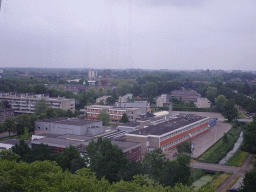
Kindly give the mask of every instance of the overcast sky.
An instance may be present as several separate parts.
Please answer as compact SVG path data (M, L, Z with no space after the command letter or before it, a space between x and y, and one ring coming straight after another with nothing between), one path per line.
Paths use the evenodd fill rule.
M231 70L235 69L248 70L256 70L256 0L250 0L119 0L2 0L0 15L0 67L34 67L77 68L104 68L108 69L117 68L173 69L180 70L207 69L216 69Z

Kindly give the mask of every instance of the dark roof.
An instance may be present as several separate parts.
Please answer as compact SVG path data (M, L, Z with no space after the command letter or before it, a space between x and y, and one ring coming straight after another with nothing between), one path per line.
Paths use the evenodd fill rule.
M155 135L159 136L174 130L178 129L182 127L190 124L205 118L205 117L198 116L193 114L189 114L185 115L182 115L177 118L169 120L170 121L165 121L161 123L154 125L149 125L148 127L138 130L129 133L129 134L148 135Z
M85 147L93 140L97 141L97 138L92 136L82 136L70 134L57 134L60 136L54 137L50 137L54 135L49 135L49 137L47 137L40 139L36 139L30 142L33 144L39 144L41 143L49 145L49 146L62 147L64 148L69 146L72 145L79 148L80 146L84 146ZM135 142L131 142L118 140L111 140L112 144L115 144L125 152L135 147L140 146L140 143Z
M8 139L10 140L1 141L0 143L9 144L14 145L19 143L19 140L17 139Z
M93 120L75 119L74 119L59 117L61 118L55 118L47 119L40 121L37 122L49 122L61 124L73 125L80 126L91 124L96 122L100 122L99 121Z
M1 141L0 143L13 145L18 144L20 140L18 139L8 139L10 140ZM24 141L28 144L30 144L30 141Z
M118 126L134 127L136 127L140 125L140 123L138 122L133 121L135 122L128 122L124 124Z

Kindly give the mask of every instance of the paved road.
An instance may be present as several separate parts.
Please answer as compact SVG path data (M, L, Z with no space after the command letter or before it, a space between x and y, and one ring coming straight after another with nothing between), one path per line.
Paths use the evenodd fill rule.
M253 121L253 119L236 119L240 122L249 122ZM218 121L224 121L228 119L222 118L218 118Z
M214 171L218 172L219 171L230 173L237 173L239 172L241 168L240 167L226 166L221 165L217 164L210 164L206 163L194 162L195 163L190 163L190 166L193 168L202 169Z

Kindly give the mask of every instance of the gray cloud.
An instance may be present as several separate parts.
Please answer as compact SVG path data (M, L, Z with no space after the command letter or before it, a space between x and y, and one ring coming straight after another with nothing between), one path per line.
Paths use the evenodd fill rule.
M255 59L246 59L247 57L254 58L256 51L254 43L256 39L256 20L256 3L251 0L241 0L232 1L210 0L202 1L198 0L164 1L133 1L109 0L86 1L78 0L69 1L51 0L38 1L28 0L3 0L0 15L0 67L79 67L108 68L145 68L158 69L162 68L177 69L231 69L256 70Z

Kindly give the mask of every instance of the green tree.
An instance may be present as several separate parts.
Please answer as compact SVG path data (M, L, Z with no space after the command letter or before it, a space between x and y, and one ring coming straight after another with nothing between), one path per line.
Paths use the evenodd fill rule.
M55 86L51 86L49 91L50 95L50 97L58 97L59 93L59 92Z
M102 100L99 100L101 101L97 104L101 105L104 105L104 101Z
M31 114L29 117L29 123L28 124L29 132L33 132L34 135L35 125L35 121L37 121L37 116L35 114Z
M29 115L27 114L23 114L16 116L15 120L16 124L17 134L19 135L23 135L25 131L25 128L29 129L30 126L29 121Z
M227 133L224 133L223 138L223 142L228 143L228 138Z
M64 153L59 154L56 158L56 160L59 166L62 167L63 171L67 169L70 171L72 170L73 173L77 170L82 168L85 167L85 161L81 156L78 150L73 146L68 146L70 147L65 148Z
M232 120L237 118L238 114L237 110L234 106L234 102L232 101L228 101L224 104L222 114L225 118L227 118L229 123L230 122L232 121Z
M248 172L245 173L245 177L244 177L242 185L239 189L239 192L252 192L256 191L256 168L254 163L254 167L252 171Z
M46 113L46 109L47 109L49 105L47 101L44 99L40 99L42 100L37 101L35 105L35 113L37 116L43 113Z
M132 85L127 82L125 82L121 81L123 82L118 83L117 87L116 90L117 88L117 92L119 95L123 95L122 96L131 92L132 86Z
M44 85L37 84L33 86L33 92L36 94L44 94L48 93L48 88Z
M251 121L253 122L248 123L245 127L245 132L243 134L243 141L242 150L250 153L251 154L256 154L256 139L255 141L256 135L256 120Z
M102 121L103 126L107 126L109 124L110 120L110 116L106 111L102 111L98 114L98 118L101 122Z
M15 160L17 160L19 156L18 155L13 153L12 151L3 149L3 150L0 151L0 160L17 161Z
M141 86L142 91L142 95L145 97L155 97L157 95L157 91L158 87L156 83L152 82L147 82Z
M124 113L122 117L120 122L122 123L126 123L130 121L129 120L128 117L126 113Z
M46 118L50 119L48 118L52 118L56 117L56 114L53 108L52 107L48 107L46 110L46 114L45 112L46 116Z
M158 149L155 149L151 152L146 153L146 154L142 162L143 162L144 173L150 175L148 176L156 181L159 181L163 173L164 167L167 160L165 156L160 148L156 148Z
M112 183L112 182L116 182L120 180L121 179L119 175L126 167L128 162L128 160L121 149L116 145L112 145L111 140L106 138L104 139L103 140L100 136L95 143L93 139L86 148L87 152L87 157L90 161L90 165L89 167L92 171L96 173L97 178L100 179L104 177Z
M7 117L4 122L3 125L4 130L9 132L9 138L10 136L11 131L13 133L17 132L16 126L14 118L10 117Z
M183 142L177 146L178 153L182 153L191 154L192 153L191 146L192 145L191 141L187 141Z
M206 93L206 97L213 103L214 103L214 99L216 98L217 94L217 89L218 88L209 86L207 89Z
M32 152L30 148L26 142L24 141L26 140L20 140L18 144L16 144L11 148L12 152L18 155L20 157L16 160L19 162L21 161L26 162L31 162L32 158L31 153Z
M104 95L111 95L112 93L112 89L111 91L110 87L107 87L104 93Z
M53 161L55 157L54 156L51 152L51 148L47 145L40 143L37 147L32 150L32 162L37 161L43 161L48 160Z
M99 98L100 97L104 95L104 90L102 86L99 86L98 91Z
M220 95L216 98L215 99L215 107L218 112L222 112L223 110L223 108L226 103L227 101L228 103L228 101L224 95Z
M40 113L42 114L38 115L38 120L42 120L46 119L46 113Z

